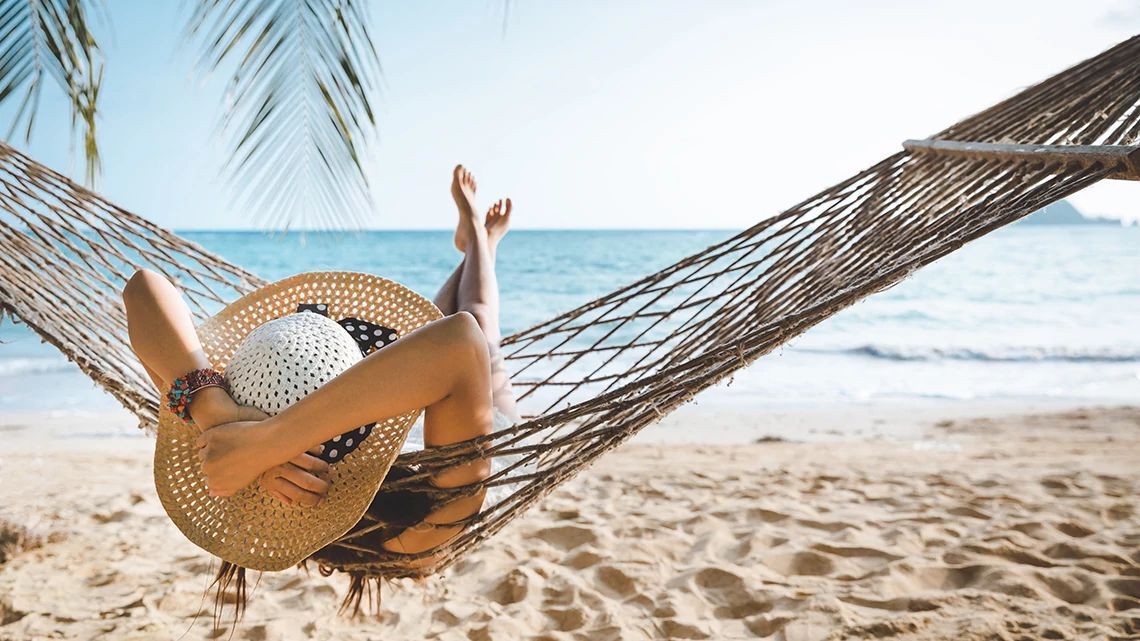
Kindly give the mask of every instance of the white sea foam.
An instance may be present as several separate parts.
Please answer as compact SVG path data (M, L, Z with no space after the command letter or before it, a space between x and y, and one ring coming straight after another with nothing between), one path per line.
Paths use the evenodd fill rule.
M75 367L60 356L51 357L46 356L42 357L26 357L0 358L0 377L8 376L62 372L71 370Z
M866 344L848 348L824 349L805 348L801 351L821 353L843 354L895 361L966 361L1022 363L1045 362L1097 363L1123 363L1140 362L1140 347L1081 347L1059 346L1000 346L985 348L889 345L885 344Z

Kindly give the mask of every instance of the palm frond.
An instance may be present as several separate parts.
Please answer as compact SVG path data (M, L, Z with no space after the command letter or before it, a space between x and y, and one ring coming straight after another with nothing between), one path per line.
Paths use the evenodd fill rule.
M71 105L71 130L82 135L86 182L93 186L100 172L100 158L96 135L97 103L103 75L103 57L96 39L89 26L89 10L93 8L91 0L0 0L0 103L22 95L6 139L10 139L22 129L25 142L30 141L35 125L39 102L45 82L50 82L66 94Z
M231 139L231 156L226 166L239 193L256 218L276 227L328 228L362 224L373 208L369 185L361 163L362 146L374 131L376 117L369 98L378 84L380 65L369 31L369 20L360 0L200 0L189 18L188 34L202 45L202 66L214 71L228 61L236 65L227 90L227 105L220 125Z

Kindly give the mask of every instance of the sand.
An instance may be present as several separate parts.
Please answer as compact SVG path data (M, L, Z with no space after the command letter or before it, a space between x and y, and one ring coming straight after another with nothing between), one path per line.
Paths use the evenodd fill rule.
M911 426L916 438L716 445L634 443L608 456L444 575L421 581L396 581L386 588L380 617L355 621L336 616L344 581L295 570L263 575L233 639L699 639L758 638L793 641L819 639L1140 639L1140 408L1095 408L1045 414L945 420ZM182 538L161 510L150 481L150 442L143 438L40 439L39 418L7 419L0 424L0 520L22 524L42 543L15 553L0 567L0 639L226 639L230 630L213 630L206 588L213 561Z

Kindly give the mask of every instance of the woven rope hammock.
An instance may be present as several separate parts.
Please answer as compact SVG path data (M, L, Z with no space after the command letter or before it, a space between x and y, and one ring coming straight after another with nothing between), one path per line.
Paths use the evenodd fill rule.
M520 462L485 481L486 486L507 486L510 492L469 519L464 533L434 551L416 556L385 554L376 540L386 525L366 517L352 531L314 556L322 572L346 571L359 583L368 578L427 575L446 567L604 453L711 386L861 298L884 289L966 243L1105 178L1140 180L1140 35L1039 84L928 139L907 141L903 150L783 212L638 281L505 339L503 348L525 422L482 438L492 456L514 455ZM119 291L135 269L147 267L164 273L182 287L198 320L265 281L79 186L7 146L0 146L0 308L58 348L148 426L155 422L157 396L129 346ZM426 475L473 459L475 448L464 444L405 454L398 463L418 472L384 485L379 493L423 487Z

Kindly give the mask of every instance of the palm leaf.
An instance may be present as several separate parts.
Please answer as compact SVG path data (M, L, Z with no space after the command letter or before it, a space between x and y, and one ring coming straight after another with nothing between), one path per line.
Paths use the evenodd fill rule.
M372 209L370 189L361 162L362 143L374 132L375 116L369 97L378 84L380 64L369 33L369 22L359 0L200 0L189 19L188 34L202 44L202 66L214 71L225 63L234 63L221 127L230 137L232 147L227 169L242 198L260 220L277 227L328 228L362 224Z
M50 82L66 94L71 103L71 131L82 134L86 182L93 186L100 171L100 157L96 137L95 119L103 71L103 58L98 44L89 27L88 15L93 3L89 0L0 0L0 103L16 98L20 101L6 139L11 139L22 129L25 142L30 141L35 125L39 102L45 82Z

